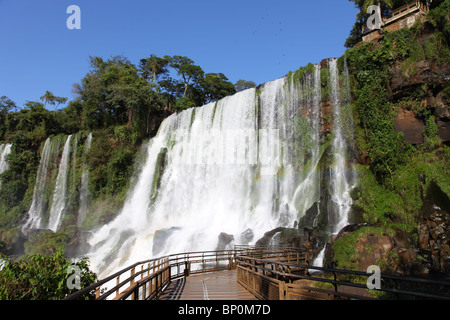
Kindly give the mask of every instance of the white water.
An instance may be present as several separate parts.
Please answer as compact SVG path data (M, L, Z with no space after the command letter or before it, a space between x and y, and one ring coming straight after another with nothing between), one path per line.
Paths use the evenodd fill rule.
M81 226L85 218L89 208L90 202L89 192L88 188L89 180L89 171L85 162L83 165L81 181L80 194L80 204L78 214L78 218L77 222L78 226ZM89 150L91 145L92 137L92 133L89 134L85 142L84 149L85 155Z
M353 124L351 116L345 116L341 106L350 103L350 88L346 60L344 63L344 81L342 89L339 84L339 77L337 65L337 59L329 59L329 71L331 87L331 94L330 99L332 103L333 111L333 139L332 144L333 150L334 162L331 168L331 199L332 205L328 217L331 222L332 229L330 234L336 234L344 227L348 224L349 214L353 201L350 195L351 190L356 186L356 175L353 164L351 162L348 155L348 146L349 142L344 137L344 129L351 134L353 131ZM316 266L322 266L325 252L325 246L312 263ZM350 127L345 129L344 126ZM352 139L351 135L348 139Z
M53 196L48 225L48 229L53 231L57 231L60 225L60 223L67 205L67 190L68 178L70 155L72 135L69 135L66 140L60 163L57 177L55 187L53 192Z
M1 144L0 147L0 174L1 174L7 170L9 169L9 163L6 158L11 152L11 150L12 144ZM1 185L1 178L0 180L0 187Z
M33 198L31 206L28 212L28 219L21 229L24 231L27 229L33 229L40 228L41 224L42 217L45 210L44 199L44 195L46 188L48 185L47 181L47 177L49 173L50 167L50 163L52 159L52 146L51 139L47 138L41 153L41 157L37 173L35 185L33 194Z
M199 108L192 108L171 116L162 123L156 137L150 141L147 151L147 158L136 184L130 191L121 213L110 223L94 231L89 243L92 249L89 255L93 270L105 275L120 267L139 260L171 253L200 250L215 250L218 245L218 235L223 232L234 236L234 243L255 243L266 232L278 226L291 227L319 197L319 173L316 169L321 156L320 149L320 68L317 64L314 74L307 75L302 81L295 83L285 77L265 84L257 90L250 89ZM156 179L158 173L162 173L161 179ZM153 252L154 241L157 251ZM164 165L159 165L165 157Z
M331 175L332 187L332 201L337 205L337 217L333 217L335 220L333 224L334 226L333 234L336 233L348 224L348 214L352 204L352 200L350 196L350 192L353 187L350 180L353 175L347 171L352 170L352 169L349 165L347 157L347 144L343 135L343 125L341 115L341 103L338 71L337 66L337 59L330 59L329 62L331 89L331 98L333 109L333 135L334 133L333 146L334 164L332 167Z

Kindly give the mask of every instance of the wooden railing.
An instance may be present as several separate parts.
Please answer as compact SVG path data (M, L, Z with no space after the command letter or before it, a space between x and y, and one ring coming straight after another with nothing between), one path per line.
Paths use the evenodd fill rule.
M387 25L388 24L401 18L413 12L418 11L422 12L424 14L429 11L428 10L427 6L421 1L417 0L406 4L392 11L391 16L392 17L383 19L383 23Z
M221 251L212 251L183 253L170 255L160 258L141 261L119 271L114 274L71 295L65 298L68 300L83 299L94 294L97 300L104 300L108 299L117 300L148 300L157 298L165 287L174 279L192 274L225 270L235 268L237 250L223 250Z
M100 300L144 300L157 299L170 282L175 279L188 276L192 274L237 269L237 281L259 299L276 300L315 299L373 299L372 295L368 293L365 281L374 274L362 272L310 266L304 251L295 248L275 246L236 246L233 250L194 252L169 255L165 257L138 262L65 298L69 300L93 298ZM381 275L381 288L376 290L385 294L391 294L389 298L450 299L450 281L436 281L417 278L400 277L391 275ZM428 287L425 291L416 290L420 287Z
M277 246L266 246L262 247L252 246L237 246L232 250L193 252L174 254L155 259L151 259L139 262L121 270L112 275L73 294L65 298L66 300L82 299L96 295L94 299L101 300L111 299L114 300L146 300L155 299L161 294L163 290L172 280L193 274L235 269L238 255L245 254L278 261L301 263L307 262L302 255L301 250Z
M368 290L367 279L374 275L371 273L318 267L302 264L283 262L256 258L252 256L237 256L237 281L259 299L272 300L288 300L307 299L324 300L345 299L349 300L376 299ZM391 275L380 275L381 286L377 289L372 289L387 295L386 299L441 299L450 300L450 281L436 281L427 279L403 277ZM419 290L426 287L427 292Z

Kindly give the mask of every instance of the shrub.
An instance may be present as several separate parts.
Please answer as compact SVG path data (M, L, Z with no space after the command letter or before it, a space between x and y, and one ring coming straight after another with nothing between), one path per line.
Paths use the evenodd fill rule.
M65 258L61 250L50 256L44 255L25 255L20 260L14 261L9 258L5 258L3 264L3 268L0 272L0 300L46 300L61 299L79 289L69 289L68 283L73 273L68 269L72 264L81 270L80 277L80 287L85 287L93 283L97 280L96 274L89 270L88 264L88 260L84 258L73 264ZM92 295L87 298L94 298Z

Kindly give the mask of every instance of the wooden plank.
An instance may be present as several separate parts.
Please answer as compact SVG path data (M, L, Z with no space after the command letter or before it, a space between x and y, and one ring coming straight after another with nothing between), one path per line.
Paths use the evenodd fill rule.
M236 270L227 271L229 270L205 274L193 275L172 282L159 298L161 300L256 300L256 298L238 283L236 277Z

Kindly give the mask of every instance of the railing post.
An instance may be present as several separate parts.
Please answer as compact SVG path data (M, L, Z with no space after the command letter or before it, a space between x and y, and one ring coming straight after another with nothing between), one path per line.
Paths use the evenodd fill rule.
M190 262L186 261L185 260L185 264L184 275L185 277L189 276L190 272Z
M135 281L134 277L135 273L135 268L134 266L131 270L131 279L130 284L131 286L134 285Z
M338 290L338 286L336 282L337 282L337 277L336 272L333 271L334 283L333 283L336 295L334 296L336 297Z
M120 283L120 274L116 279L116 285L118 286ZM116 293L116 298L119 294L119 288L117 288Z
M287 290L287 286L283 281L279 281L279 300L286 300Z

